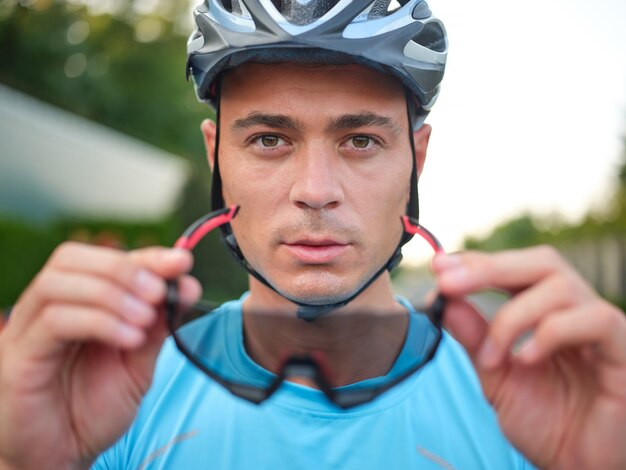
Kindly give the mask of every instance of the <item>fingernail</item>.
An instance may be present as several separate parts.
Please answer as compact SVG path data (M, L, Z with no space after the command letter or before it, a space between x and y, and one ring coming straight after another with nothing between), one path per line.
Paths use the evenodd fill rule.
M138 273L136 277L136 286L141 294L151 299L156 298L160 298L165 293L165 288L163 280L150 272L142 269Z
M154 312L153 308L131 295L126 295L123 300L122 306L123 312L129 320L136 322L140 324L144 325L151 321L154 317Z
M436 255L433 259L433 268L438 270L442 270L459 267L461 264L461 260L460 256L453 254L442 254L444 253Z
M168 262L178 262L181 260L187 260L191 258L190 251L180 248L174 248L166 251L162 255L164 260Z
M496 345L490 337L487 337L484 341L479 351L478 356L478 362L481 367L488 369L495 367L497 364L499 359L498 354L498 350Z
M468 273L467 269L463 266L456 266L458 267L453 267L446 270L439 275L439 282L447 284L454 284L465 283L468 277Z

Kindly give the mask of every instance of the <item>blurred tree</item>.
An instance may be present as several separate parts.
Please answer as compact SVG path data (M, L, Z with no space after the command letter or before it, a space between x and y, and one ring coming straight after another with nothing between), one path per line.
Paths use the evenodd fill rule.
M198 131L200 120L213 115L208 107L197 102L191 85L185 81L185 56L186 38L176 32L172 20L153 14L144 17L128 11L124 20L110 14L90 15L85 7L63 2L34 2L30 7L2 0L14 6L0 8L0 37L4 58L0 63L0 81L56 105L146 141L196 162L204 162L202 144ZM156 3L163 4L186 6L186 2L162 2ZM133 5L143 3L136 1L128 4Z
M464 241L465 248L470 249L479 249L489 251L496 251L511 248L518 248L532 244L541 243L541 234L533 217L529 214L528 213L508 221L498 226L484 239L480 239L469 237Z
M617 184L617 188L614 200L615 221L618 228L622 230L622 232L626 234L626 133L623 142L623 146L621 166L618 175Z
M620 278L625 286L621 291L626 293L626 244L626 136L622 152L622 160L614 182L615 190L610 204L598 211L589 211L579 223L569 224L552 217L548 218L530 214L525 214L506 221L496 227L484 238L468 237L464 240L464 248L487 251L494 251L541 244L550 244L558 248L568 246L569 256L577 254L570 248L582 242L591 242L599 244L608 243L615 244L615 240L620 241L616 246L623 247L615 252L616 259L611 261L619 263ZM610 298L623 309L626 309L626 294L621 298Z
M194 168L181 209L165 222L169 227L166 231L161 224L140 228L144 238L132 236L133 224L102 222L100 228L107 233L121 233L127 248L141 247L146 239L169 246L186 226L209 210L209 172L199 128L201 120L214 117L209 107L197 101L191 84L185 81L186 36L191 30L190 0L0 0L0 82L58 106L118 130L188 159ZM0 222L0 237L3 262L0 267L0 284L12 279L6 289L0 289L0 306L12 303L34 274L43 264L55 245L81 230L95 233L91 222L69 221L62 227L27 227ZM234 263L214 236L196 255L196 270L212 296L222 298L237 295L246 287L246 273Z

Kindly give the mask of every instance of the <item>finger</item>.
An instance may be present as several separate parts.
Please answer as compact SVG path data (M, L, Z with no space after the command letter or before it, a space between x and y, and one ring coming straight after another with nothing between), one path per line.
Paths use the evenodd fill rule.
M194 277L189 275L185 275L180 279L178 284L180 299L183 304L188 305L192 305L196 303L201 297L202 293L202 287L199 281Z
M190 271L193 265L193 256L190 251L178 248L149 247L131 252L129 255L132 260L138 264L152 271L152 272L165 279L171 279L176 278L185 273Z
M621 311L606 302L598 299L597 301L556 312L541 321L529 339L522 347L517 355L518 360L528 364L536 363L565 348L582 347L589 345L595 346L595 350L606 360L613 363L623 365L626 361L626 343L622 340L626 335L626 319Z
M444 326L452 335L467 351L470 356L475 356L488 331L488 323L476 308L465 299L453 299L447 299L447 302L444 317Z
M143 329L123 321L106 310L95 307L74 305L55 304L46 307L38 319L33 324L28 333L29 343L32 348L31 353L38 354L48 358L50 354L64 351L68 343L75 342L98 341L117 348L126 349L136 348L146 341L146 333Z
M485 394L488 399L492 397L494 392L497 388L504 374L504 369L483 369L480 363L480 358L481 352L485 346L489 324L477 309L469 302L463 299L449 299L446 309L444 319L444 326L465 349L474 365Z
M487 288L497 288L509 290L516 290L535 283L552 274L559 271L571 270L555 249L545 246L514 250L490 254L475 252L466 252L449 255L438 255L433 259L432 266L438 278L438 288L446 295L456 297Z
M491 323L489 329L489 334L493 348L487 361L489 365L497 365L513 346L516 340L535 326L547 315L553 312L562 310L576 304L588 301L590 291L579 276L565 275L560 273L551 275L539 283L521 292L501 307Z
M151 303L159 302L165 294L165 284L161 278L148 269L133 260L133 256L128 253L109 248L91 246L73 242L67 242L58 247L50 259L50 267L60 270L85 273L106 278L121 285L147 301Z
M140 347L127 351L126 361L128 365L128 369L135 379L135 383L143 384L142 389L145 392L151 382L157 357L162 347L164 341L169 333L166 322L165 316L160 316L155 324L147 330L147 336L146 340Z
M45 285L49 278L47 273L57 266L63 270L75 270L101 276L123 285L143 299L154 305L162 303L165 297L166 290L165 281L158 276L177 277L191 268L193 261L190 253L186 251L154 247L125 253L110 249L92 247L75 243L64 243L56 249L48 264L28 287L17 303L13 317L14 328L19 328L31 321L41 308L42 295L50 291ZM53 298L60 299L59 295Z
M129 365L129 369L137 375L136 379L144 381L139 383L150 383L154 369L155 359L159 352L165 339L169 333L165 315L161 315L153 326L148 331L148 336L144 345L140 348L131 352L127 360ZM185 275L179 281L179 290L181 298L185 303L193 304L201 297L202 287L197 279L189 275Z
M37 315L49 303L72 305L77 304L108 310L121 319L137 326L147 326L153 323L157 313L155 307L122 289L116 284L101 278L83 274L78 274L49 269L40 274L36 280L28 298L27 306L19 305L15 308L18 314L11 322L13 328L22 331L29 324L36 320ZM23 308L29 308L30 312L20 315L19 314Z

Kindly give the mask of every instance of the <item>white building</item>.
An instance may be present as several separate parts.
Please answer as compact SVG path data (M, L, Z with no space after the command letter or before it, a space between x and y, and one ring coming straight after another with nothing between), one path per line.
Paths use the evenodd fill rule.
M16 218L33 222L45 222L64 217L146 222L159 220L176 208L189 173L189 168L184 160L120 133L44 103L0 85L0 217Z

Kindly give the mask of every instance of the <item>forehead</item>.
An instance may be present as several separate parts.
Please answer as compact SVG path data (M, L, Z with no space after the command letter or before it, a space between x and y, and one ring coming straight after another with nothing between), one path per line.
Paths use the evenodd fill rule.
M246 113L253 109L269 109L273 112L286 113L290 111L318 110L325 109L330 115L336 110L344 113L353 111L374 110L393 116L397 112L399 118L406 116L406 106L404 89L400 82L391 76L358 64L338 65L325 65L286 63L268 64L248 63L231 70L224 75L221 93L221 104L223 112L225 107L236 114Z

